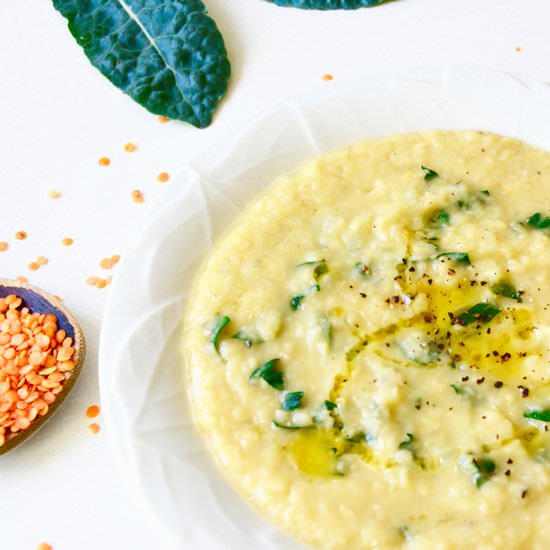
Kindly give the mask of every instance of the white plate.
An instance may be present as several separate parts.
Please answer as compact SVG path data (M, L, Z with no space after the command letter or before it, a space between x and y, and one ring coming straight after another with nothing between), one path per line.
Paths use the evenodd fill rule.
M367 138L428 129L483 129L518 138L550 150L550 89L546 84L495 72L461 68L408 68L374 72L346 81L325 83L302 95L270 110L208 148L169 186L154 211L123 255L106 308L101 335L100 358L100 385L105 422L121 467L127 478L179 548L239 550L256 549L299 550L302 546L257 516L227 484L217 470L202 439L196 434L188 411L182 379L183 362L179 351L183 310L194 273L216 237L226 228L243 207L278 176L293 170L310 157Z

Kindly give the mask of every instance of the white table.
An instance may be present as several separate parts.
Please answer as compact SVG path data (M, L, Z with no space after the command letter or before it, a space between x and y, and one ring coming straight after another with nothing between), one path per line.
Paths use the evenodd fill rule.
M260 0L205 0L223 33L233 66L232 86L210 129L201 130L179 123L162 124L110 85L88 62L67 31L65 22L46 1L3 0L0 6L0 155L1 161L0 240L11 243L8 251L0 253L0 277L26 276L32 282L60 296L81 322L88 341L88 359L80 381L58 415L34 439L0 459L1 550L34 550L39 542L49 542L57 550L145 550L170 548L153 517L149 517L121 478L104 431L94 436L87 428L86 407L99 402L97 378L97 346L103 306L108 290L89 287L84 280L93 274L105 277L111 273L98 267L99 259L123 252L125 243L168 183L157 183L156 174L165 171L173 175L206 144L233 125L330 74L337 79L371 68L405 65L466 65L498 69L550 81L550 35L546 26L550 18L550 3L546 0L401 0L367 11L318 13L278 8ZM26 265L42 254L50 261L38 271L30 272ZM129 195L134 188L144 192L146 202L136 205ZM122 147L129 141L139 146L135 153L126 153ZM102 155L111 158L111 166L101 167L97 162ZM29 233L24 242L13 239L19 229ZM48 198L49 189L62 192L59 199ZM60 244L65 236L75 240L70 248Z

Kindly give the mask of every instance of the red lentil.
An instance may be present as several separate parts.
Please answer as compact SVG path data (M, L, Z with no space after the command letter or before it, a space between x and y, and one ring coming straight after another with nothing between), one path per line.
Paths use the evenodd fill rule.
M95 286L96 282L97 284L98 277L94 276L93 276L86 278L86 283L91 286Z
M124 145L124 151L125 151L129 153L133 152L137 150L137 146L133 143L129 142Z
M9 247L9 244L6 242L0 242L0 252L6 251Z
M132 200L137 203L143 203L144 201L144 197L143 193L139 190L135 190L131 192L131 194Z
M100 408L96 405L91 405L87 408L86 412L86 416L89 418L94 418L98 416L100 412Z
M19 240L23 240L27 238L27 233L24 231L18 231L15 235L15 239Z
M101 166L109 166L111 162L109 158L107 157L102 157L98 160L98 164Z
M162 172L157 175L157 181L163 183L167 182L170 178L170 177L169 173L165 172Z
M76 366L74 359L75 349L71 338L67 338L63 330L58 330L57 317L52 314L31 313L16 294L12 294L4 298L0 298L0 446L4 445L9 437L28 428L33 420L48 413L49 407L61 391L64 383Z
M100 426L96 423L92 423L88 426L92 433L95 435L100 431Z

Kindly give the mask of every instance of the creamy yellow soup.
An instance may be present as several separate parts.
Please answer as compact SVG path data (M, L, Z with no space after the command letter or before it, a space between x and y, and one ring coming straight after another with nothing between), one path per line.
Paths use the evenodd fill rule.
M529 549L550 548L550 310L550 154L517 141L478 131L450 132L440 131L369 141L315 159L291 175L280 180L247 209L216 246L199 273L185 319L184 348L189 395L195 419L228 480L264 516L313 548L340 549L446 548Z

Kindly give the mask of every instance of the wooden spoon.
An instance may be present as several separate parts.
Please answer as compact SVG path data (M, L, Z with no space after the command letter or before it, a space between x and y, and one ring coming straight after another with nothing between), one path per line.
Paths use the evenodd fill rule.
M28 307L31 313L37 312L47 314L53 314L57 317L58 329L64 329L68 337L73 339L75 351L73 359L76 365L64 382L61 390L45 415L36 417L26 429L8 436L4 445L0 447L0 456L12 450L36 433L53 414L57 411L72 389L81 371L84 362L85 352L85 340L81 329L71 313L53 296L38 288L18 281L0 278L0 299L14 293L23 300L23 307Z

